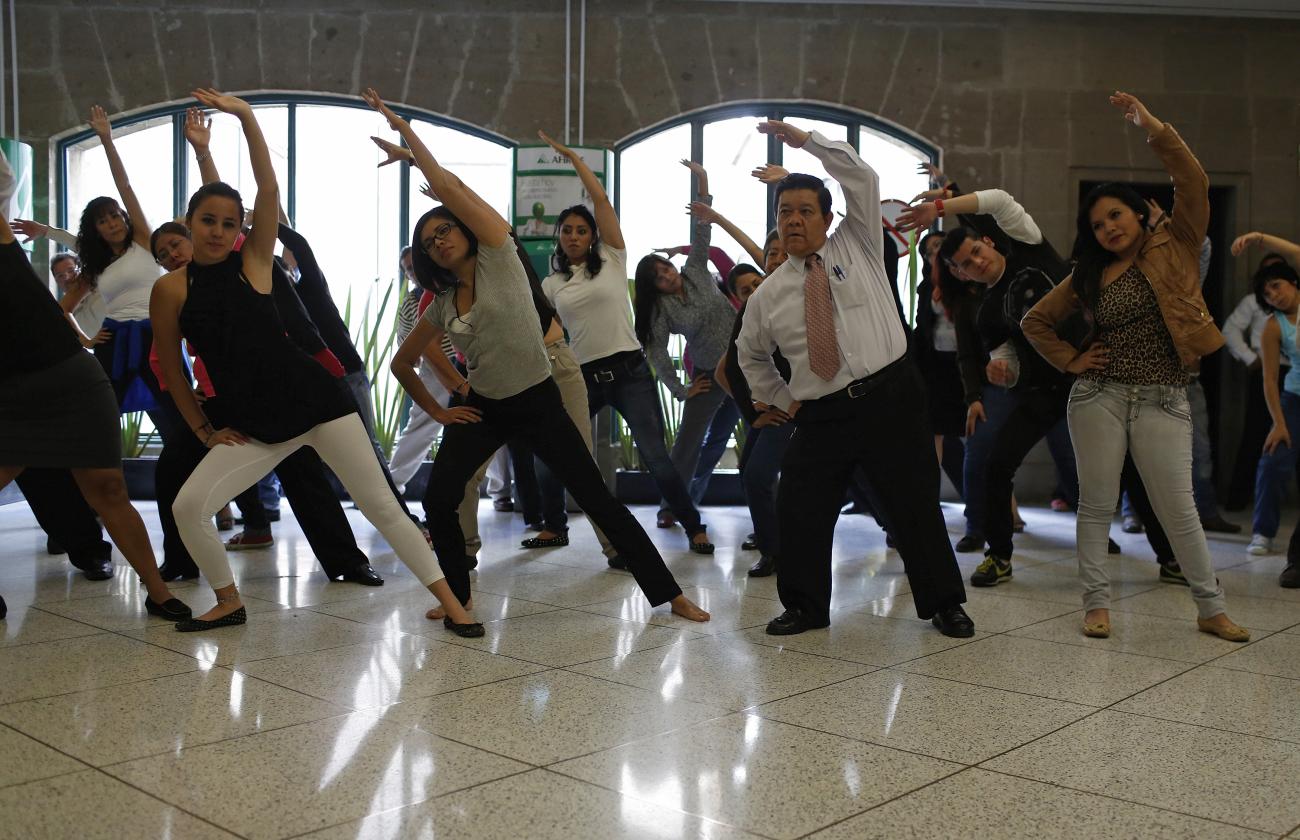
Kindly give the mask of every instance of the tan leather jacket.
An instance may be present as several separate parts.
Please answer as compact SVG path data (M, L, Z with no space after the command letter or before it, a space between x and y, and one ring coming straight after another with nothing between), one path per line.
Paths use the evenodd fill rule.
M1184 367L1195 370L1200 358L1220 348L1226 342L1208 312L1199 284L1199 257L1209 220L1208 178L1194 155L1171 125L1167 124L1147 141L1161 159L1174 184L1174 202L1169 221L1147 236L1134 261L1154 289L1162 316ZM1072 287L1072 277L1065 279L1024 317L1021 326L1027 340L1054 366L1063 371L1081 352L1056 334L1055 326L1084 307ZM1091 323L1091 313L1084 313Z

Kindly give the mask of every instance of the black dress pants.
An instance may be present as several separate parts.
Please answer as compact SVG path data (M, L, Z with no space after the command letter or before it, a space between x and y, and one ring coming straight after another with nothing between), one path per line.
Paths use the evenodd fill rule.
M796 428L784 458L778 492L781 549L777 588L784 607L801 609L814 621L828 620L832 588L831 562L834 528L853 469L862 467L904 564L918 615L926 620L942 609L966 602L965 592L939 503L938 470L923 384L913 363L906 356L879 372L867 382L866 393L856 398L830 397L804 403L795 417Z
M549 377L542 382L506 399L489 399L471 391L464 404L481 410L481 422L447 425L434 461L423 503L436 554L449 586L463 605L471 597L463 534L457 513L467 481L492 454L510 439L521 438L560 480L592 522L603 531L652 605L662 604L681 594L681 590L645 531L628 510L611 495L583 439L566 412L556 382Z
M1126 454L1121 476L1121 486L1128 495L1130 501L1144 525L1145 534L1158 562L1162 565L1168 565L1177 559L1168 538L1155 513L1146 490L1131 454Z
M112 545L103 539L103 532L92 508L86 503L69 469L29 468L18 474L17 483L30 506L38 523L48 536L65 549L73 566L83 569L101 563L111 556Z

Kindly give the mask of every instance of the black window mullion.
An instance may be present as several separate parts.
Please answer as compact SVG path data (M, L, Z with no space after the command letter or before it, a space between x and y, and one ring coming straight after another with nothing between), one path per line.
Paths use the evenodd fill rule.
M690 145L690 159L702 164L703 160L704 144L703 136L704 132L704 120L692 120L691 124ZM698 185L696 176L692 173L690 179L690 192L687 198L687 205L694 201L698 192ZM687 236L685 241L689 244L692 240L694 218L688 213L686 218L687 226Z
M173 200L173 218L182 217L187 207L189 194L188 185L188 160L187 151L188 145L184 135L185 112L181 111L172 115L173 141L173 169L174 173Z
M297 176L296 165L297 161L296 146L296 103L287 103L287 185L286 212L289 218L291 227L296 225L296 188Z

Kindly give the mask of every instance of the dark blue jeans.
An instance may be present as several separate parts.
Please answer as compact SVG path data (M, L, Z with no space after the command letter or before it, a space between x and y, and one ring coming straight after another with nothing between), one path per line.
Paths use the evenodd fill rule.
M712 419L699 454L699 458L688 489L693 502L697 507L701 505L716 466L721 459L740 419L740 410L729 396L718 408Z
M690 537L705 530L700 515L670 457L665 442L664 423L655 379L642 353L633 351L582 364L582 369L588 390L589 412L592 416L608 404L623 417L633 437L644 468L650 472L674 516Z
M1281 498L1291 476L1295 474L1300 444L1300 396L1284 390L1280 394L1281 409L1292 442L1291 446L1280 445L1271 453L1264 452L1259 459L1256 475L1255 505L1251 532L1273 539L1279 531Z
M773 557L777 556L779 535L777 512L777 487L782 461L796 426L792 422L781 425L750 429L746 445L746 458L741 478L754 529L755 541L762 555Z

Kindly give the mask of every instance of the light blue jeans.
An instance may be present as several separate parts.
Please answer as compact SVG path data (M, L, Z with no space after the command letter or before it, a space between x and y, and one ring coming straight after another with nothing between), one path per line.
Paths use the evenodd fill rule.
M1180 386L1138 385L1079 379L1071 390L1067 414L1078 467L1080 494L1076 526L1079 572L1084 588L1083 603L1086 610L1109 608L1110 588L1106 566L1108 533L1119 496L1120 478L1126 452L1131 452L1159 522L1163 526L1191 590L1200 618L1209 618L1225 612L1224 597L1215 576L1211 558L1194 501L1192 486L1192 422L1186 389Z

